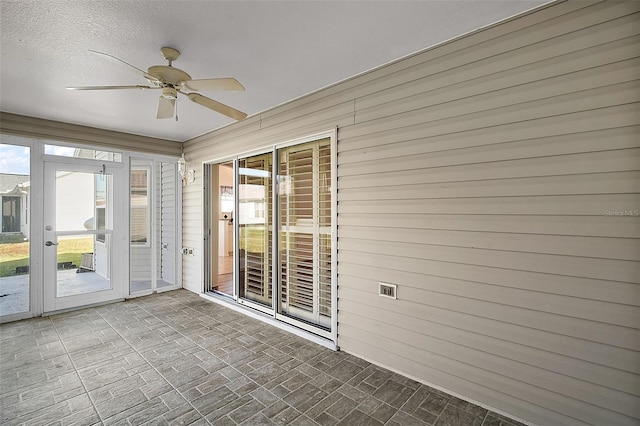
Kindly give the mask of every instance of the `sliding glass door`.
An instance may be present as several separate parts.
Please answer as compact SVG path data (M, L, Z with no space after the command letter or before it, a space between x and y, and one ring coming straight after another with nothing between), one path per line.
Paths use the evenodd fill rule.
M336 304L335 279L335 190L334 133L325 137L311 138L275 147L273 151L238 158L205 166L205 258L209 260L205 268L205 290L272 315L277 319L329 338L334 337ZM233 272L233 289L223 290L219 264L229 251L224 243L229 240L227 228L233 228L233 250L236 262ZM223 185L221 171L225 169L234 170L234 180ZM226 214L224 227L218 224L220 214ZM234 206L222 208L225 202Z
M273 299L272 270L272 248L273 236L271 218L273 205L272 200L272 152L239 159L238 209L239 251L239 295L241 299L257 303L263 306L271 307Z
M290 317L299 319L326 328L331 327L331 280L332 276L331 211L331 153L330 138L278 150L278 200L279 260L278 265L280 288L279 312Z

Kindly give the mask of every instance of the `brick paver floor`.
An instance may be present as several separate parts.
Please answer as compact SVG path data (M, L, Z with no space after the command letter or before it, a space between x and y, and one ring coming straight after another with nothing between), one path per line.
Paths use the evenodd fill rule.
M0 423L4 425L33 424L116 424L273 425L443 425L513 426L519 423L342 352L335 352L206 300L184 289L47 317L0 325Z

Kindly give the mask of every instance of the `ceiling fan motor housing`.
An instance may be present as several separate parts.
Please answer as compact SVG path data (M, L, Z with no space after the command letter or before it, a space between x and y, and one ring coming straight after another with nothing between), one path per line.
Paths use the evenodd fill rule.
M175 88L171 87L163 87L161 96L166 99L176 99L177 97L177 91Z
M177 86L180 82L192 80L191 79L190 75L184 71L174 67L162 65L156 65L148 68L148 74L149 74L155 77L163 83L172 86Z

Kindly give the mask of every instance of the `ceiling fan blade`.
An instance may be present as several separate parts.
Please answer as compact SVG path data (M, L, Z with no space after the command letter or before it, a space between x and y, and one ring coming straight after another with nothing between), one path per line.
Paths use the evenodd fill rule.
M138 68L119 59L114 56L104 53L92 50L88 51L95 54L100 55L110 60L125 66L136 73L142 76L148 80L154 82L161 82L157 78L150 74Z
M65 89L72 90L110 90L131 89L142 89L140 90L149 89L160 89L160 87L154 87L138 85L127 85L123 86L89 86L69 87Z
M196 93L186 93L180 92L189 97L190 100L203 106L239 121L245 119L247 116L247 114L209 98Z
M244 91L245 89L243 85L238 82L235 78L215 78L211 79L206 79L190 80L183 83L186 89L197 91L205 91L209 90L214 91Z
M174 114L175 108L175 99L170 99L160 96L157 114L157 118L160 119L172 118Z

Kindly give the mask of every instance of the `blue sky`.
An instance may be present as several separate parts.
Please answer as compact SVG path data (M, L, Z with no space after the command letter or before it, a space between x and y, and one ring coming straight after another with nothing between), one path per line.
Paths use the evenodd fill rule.
M0 143L0 174L22 174L26 175L30 174L30 148L16 145ZM51 155L66 156L70 157L74 156L75 150L74 148L54 145L45 145L45 153Z
M22 174L29 175L29 148L15 145L0 144L0 173L5 174Z

